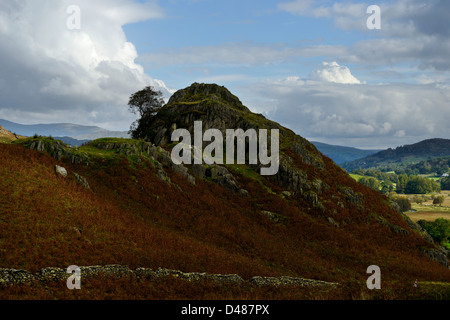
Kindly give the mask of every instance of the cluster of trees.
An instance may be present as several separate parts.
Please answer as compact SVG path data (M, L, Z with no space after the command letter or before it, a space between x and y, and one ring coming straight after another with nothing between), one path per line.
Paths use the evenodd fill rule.
M371 177L363 177L359 179L358 182L364 185L376 190L380 190L381 185L379 181L375 178Z
M388 195L390 192L394 191L394 186L392 182L388 180L386 181L380 181L376 178L372 177L368 177L364 176L358 180L358 182L375 190L379 191L384 194Z
M446 177L448 178L443 178L441 181L441 189L444 190L450 190L450 177Z
M394 171L398 174L416 175L423 174L435 174L439 176L450 171L450 157L442 157L434 158L422 161L418 163L412 164L400 164L390 165L385 167L379 168L381 171L386 172Z
M384 194L388 194L394 190L398 193L403 194L423 194L435 192L440 192L441 190L450 190L450 178L443 178L440 183L431 179L419 176L409 176L405 174L397 175L393 173L386 173L376 169L369 169L363 170L361 169L353 171L353 173L364 176L358 180L358 182L373 189L380 191ZM394 188L394 183L397 186Z
M397 184L396 191L398 193L404 193L409 194L414 193L423 194L431 192L439 192L442 190L450 190L450 179L449 177L441 179L441 183L434 181L430 179L414 175L409 175L405 173L397 174L390 172L384 172L378 169L358 169L351 172L365 177L357 181L376 190L381 190L384 194L393 191L393 184Z
M368 176L373 177L381 181L389 181L393 183L396 183L398 178L396 173L384 172L378 169L370 168L372 169L360 169L352 171L353 173L364 176Z
M418 176L407 176L406 174L402 174L398 176L396 188L397 193L412 194L424 194L434 192L441 192L441 185L437 182L430 179Z
M421 204L426 201L430 199L428 197L416 195L410 199L408 197L404 196L399 196L394 193L392 193L388 195L392 200L398 204L402 212L410 211L412 207L410 202L414 202L418 204ZM437 205L441 206L445 200L445 196L443 195L432 195L431 198L433 201L433 205Z
M358 180L358 182L381 192L387 194L395 190L397 193L408 194L424 194L434 192L439 192L442 190L450 190L450 178L443 178L441 184L440 183L424 177L416 176L410 176L403 174L398 175L394 173L389 173L383 172L377 169L360 169L353 171L353 173L364 176ZM396 184L396 188L394 188L394 184Z
M417 195L417 194L413 196L411 200L416 203L419 204L421 204L429 200L432 200L433 205L437 205L441 206L444 202L445 200L445 196L443 195L431 195L431 197L428 197L424 195Z

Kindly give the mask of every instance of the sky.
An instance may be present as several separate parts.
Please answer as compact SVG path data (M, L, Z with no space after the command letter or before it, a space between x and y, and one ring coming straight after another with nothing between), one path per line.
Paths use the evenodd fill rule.
M136 118L127 107L129 96L149 85L163 92L166 102L172 93L193 83L216 83L226 87L254 112L261 113L309 140L368 149L395 147L431 138L450 138L450 0L339 1L317 0L82 0L2 0L0 4L0 118L24 124L51 123L70 123L99 126L111 130L127 130ZM380 12L370 10L374 4Z

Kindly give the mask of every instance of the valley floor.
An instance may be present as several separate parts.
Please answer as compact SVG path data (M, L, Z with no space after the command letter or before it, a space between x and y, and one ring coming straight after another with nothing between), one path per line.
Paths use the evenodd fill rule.
M421 204L412 203L412 208L415 212L408 212L407 215L415 222L422 220L433 221L439 218L443 218L449 220L450 220L450 191L444 190L440 194L445 196L445 200L441 206L437 205L433 205L432 200L430 199ZM409 198L415 195L408 195Z

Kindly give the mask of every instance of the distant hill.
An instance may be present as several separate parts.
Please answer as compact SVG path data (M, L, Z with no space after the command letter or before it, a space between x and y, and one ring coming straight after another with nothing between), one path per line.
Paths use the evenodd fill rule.
M0 126L0 143L8 143L24 137L11 132Z
M67 137L54 137L54 139L62 141L67 144L76 147L78 147L84 144L91 142L93 140L86 140L88 139L82 140L80 140L69 137L65 136Z
M351 147L332 145L327 144L319 142L311 141L319 151L333 160L338 165L343 163L348 162L368 156L376 153L382 150L368 150Z
M398 147L394 149L390 148L368 156L364 158L348 162L342 164L342 167L348 171L359 169L357 168L365 169L377 167L384 167L402 164L410 164L417 163L421 161L450 155L450 139L442 139L436 138L426 140L413 144Z
M10 131L25 136L32 136L36 134L43 136L64 137L70 137L79 140L91 140L108 137L125 138L129 138L128 132L124 131L111 131L95 126L86 126L67 123L45 124L25 125L12 122L6 120L0 119L0 126L1 126Z

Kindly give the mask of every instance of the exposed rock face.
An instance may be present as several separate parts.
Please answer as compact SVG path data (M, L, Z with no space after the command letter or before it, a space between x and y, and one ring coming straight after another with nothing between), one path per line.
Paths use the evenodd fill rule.
M74 173L74 175L76 179L81 185L87 189L91 190L90 189L90 187L88 182L86 178L76 173Z
M443 248L426 248L425 247L424 252L431 260L435 261L448 268L449 266L447 255L448 255L447 251Z
M406 215L400 212L402 211L399 208L399 213L400 213L402 217L406 222L412 230L418 233L426 240L430 243L434 243L434 241L432 237L428 234L426 230L422 228L419 224L414 222Z
M147 155L152 158L157 169L157 174L159 178L169 183L170 183L170 179L163 167L170 167L176 173L186 178L190 183L195 184L195 178L189 173L187 168L182 165L177 165L172 161L170 153L161 147L158 147L151 143L143 141L139 143L96 143L94 144L96 148L106 150L113 150L121 154L128 156L136 156Z
M37 140L25 143L25 146L32 150L35 150L41 152L46 152L50 155L57 160L64 158L68 159L72 164L76 164L85 163L88 161L88 157L68 151L72 149L69 145L66 144L61 141L47 138L43 138L41 139L37 138Z
M421 235L424 239L428 241L429 243L434 244L434 241L432 237L428 234L426 230L422 228L419 224L412 221L407 215L402 212L400 206L394 201L390 199L389 204L392 208L398 212L398 213L413 231Z
M268 217L271 220L275 222L281 222L285 220L286 218L282 215L278 213L273 212L265 210L262 210L261 213Z
M170 153L164 149L151 143L145 141L129 143L115 143L95 141L90 145L96 149L110 151L129 157L134 156L141 156L145 155L151 158L157 170L157 176L167 183L171 183L170 179L164 167L170 168L177 174L181 175L187 179L190 183L195 184L195 177L189 172L188 168L182 165L177 165L173 163ZM24 142L24 146L32 150L48 153L57 160L66 159L73 164L89 164L90 158L87 154L77 152L70 146L58 140L43 137L39 137L32 141ZM86 178L74 172L76 180L87 189L91 189ZM56 172L62 176L67 177L67 173L64 168L56 167Z

